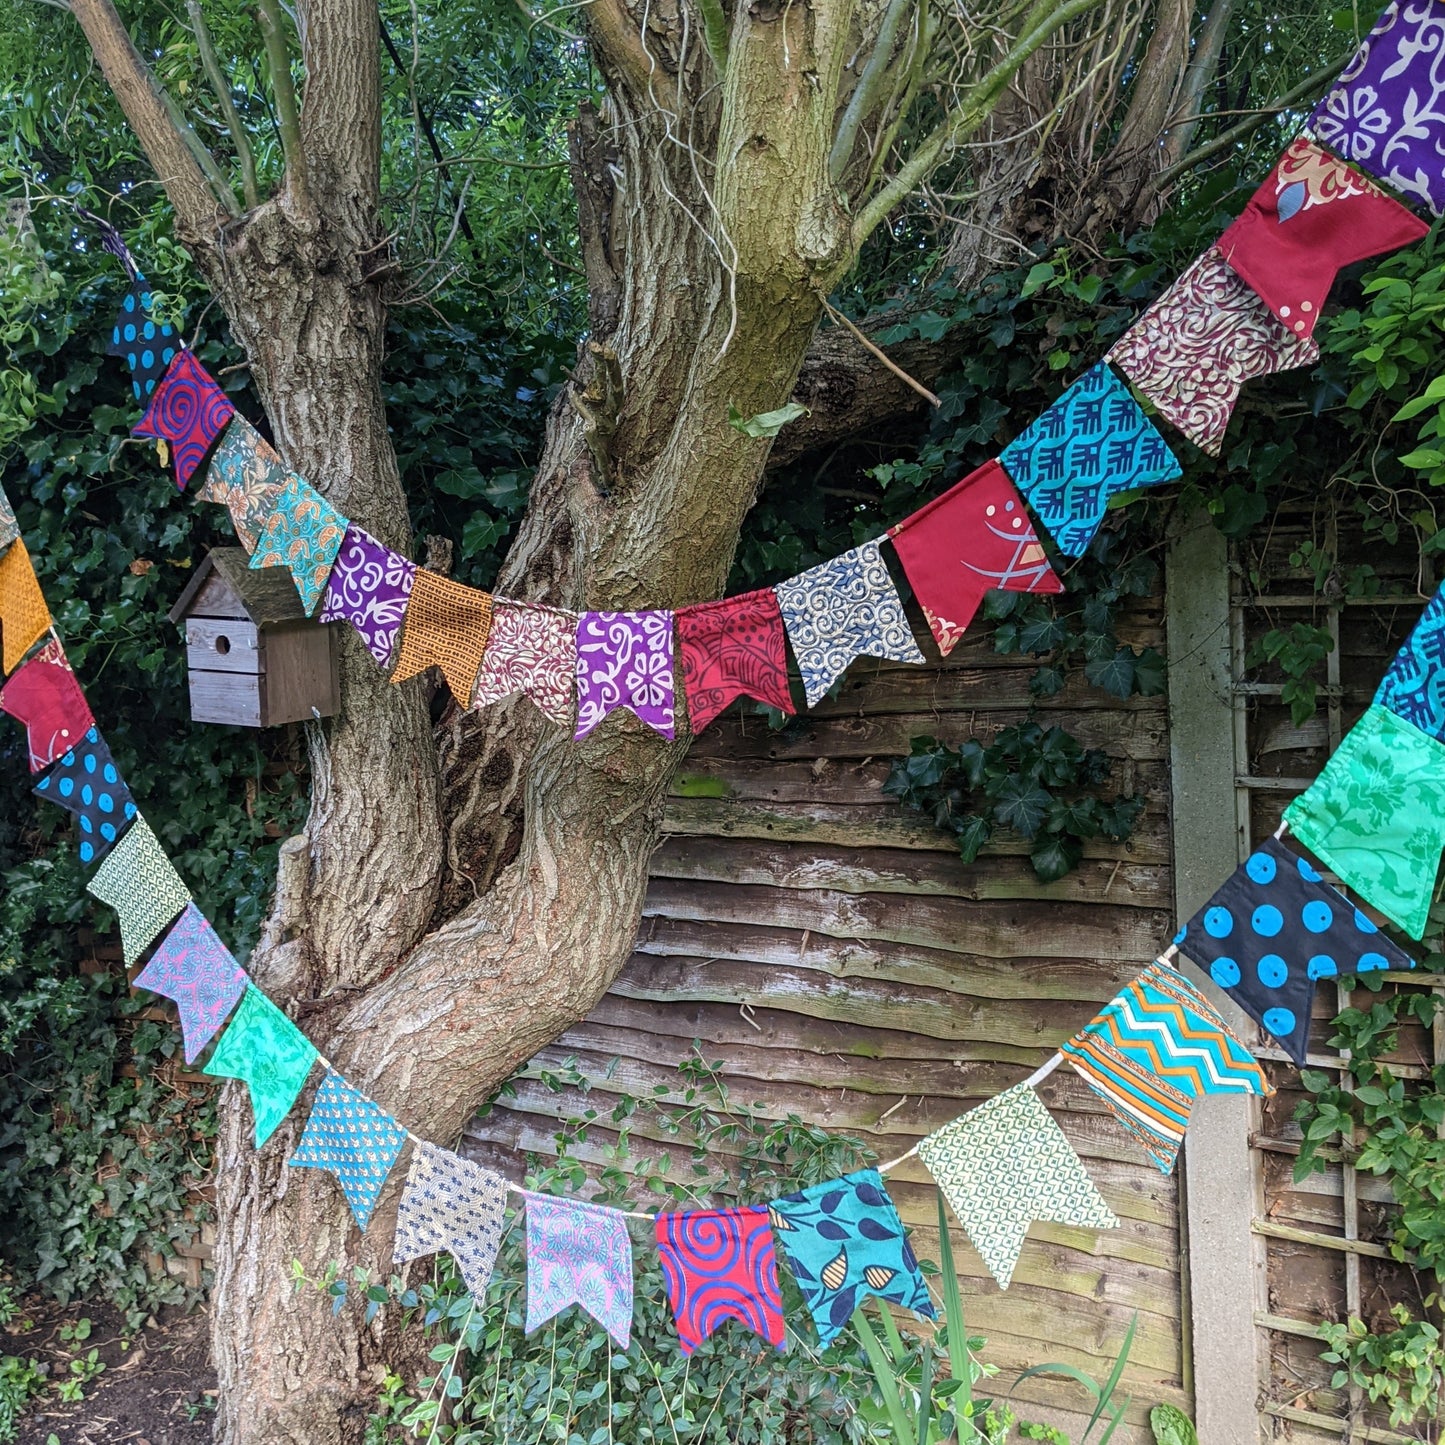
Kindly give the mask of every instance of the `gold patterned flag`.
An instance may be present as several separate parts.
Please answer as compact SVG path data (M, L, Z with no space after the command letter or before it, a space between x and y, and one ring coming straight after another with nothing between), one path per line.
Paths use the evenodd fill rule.
M23 540L16 538L0 557L0 640L3 644L3 669L6 676L14 671L34 643L42 637L50 626L51 618Z
M192 898L143 816L139 816L107 856L87 886L87 891L115 910L120 926L125 964L133 964L149 944L182 912Z
M432 664L439 666L459 707L469 707L490 631L492 612L492 596L418 567L404 620L401 642L392 679L394 684L416 675Z

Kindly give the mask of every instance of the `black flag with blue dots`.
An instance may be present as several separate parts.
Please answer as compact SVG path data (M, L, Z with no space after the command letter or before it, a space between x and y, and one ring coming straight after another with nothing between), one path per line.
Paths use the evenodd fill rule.
M1340 892L1324 882L1316 868L1272 838L1263 843L1176 936L1175 944L1272 1035L1298 1065L1306 1061L1313 994L1318 980L1393 968L1414 968L1414 961L1378 931L1377 926Z
M133 391L138 400L146 400L165 373L181 344L174 328L168 323L157 321L153 314L151 289L145 278L137 273L125 297L106 353L124 358L132 375Z

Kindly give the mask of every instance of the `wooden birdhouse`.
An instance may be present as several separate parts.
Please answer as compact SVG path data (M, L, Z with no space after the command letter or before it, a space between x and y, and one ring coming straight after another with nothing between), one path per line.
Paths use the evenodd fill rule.
M263 727L335 714L339 709L339 687L331 627L306 616L289 570L283 566L251 570L245 550L237 547L211 550L169 613L170 620L185 627L191 714L193 721Z

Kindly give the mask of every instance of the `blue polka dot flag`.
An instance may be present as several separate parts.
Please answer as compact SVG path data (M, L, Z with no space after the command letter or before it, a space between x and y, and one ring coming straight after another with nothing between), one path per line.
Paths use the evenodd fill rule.
M1060 398L1001 453L999 460L1064 554L1082 556L1103 520L1111 497L1178 479L1183 472L1164 439L1106 362L1100 362L1078 379Z
M1319 980L1395 968L1414 968L1413 960L1378 931L1375 924L1341 893L1325 882L1312 865L1272 838L1263 843L1176 936L1176 944L1280 1043L1296 1064L1305 1064L1314 991Z
M155 320L151 289L144 277L137 274L123 301L114 326L107 353L124 359L131 373L134 393L138 401L148 399L182 344L171 324Z
M289 1162L292 1166L322 1168L336 1174L358 1226L365 1230L385 1181L406 1141L406 1133L391 1116L329 1068L315 1096L307 1126Z
M33 791L39 796L75 814L79 828L79 855L86 866L96 864L108 853L137 810L131 794L115 764L107 744L97 728L92 725L77 744L62 755L36 782Z

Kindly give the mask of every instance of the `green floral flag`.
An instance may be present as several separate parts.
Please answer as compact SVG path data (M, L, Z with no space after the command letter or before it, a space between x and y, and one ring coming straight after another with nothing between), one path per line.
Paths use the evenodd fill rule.
M248 1086L253 1107L256 1147L261 1147L280 1124L297 1097L317 1056L316 1048L256 986L250 985L203 1072L212 1076L244 1080Z
M1373 705L1349 733L1312 786L1290 804L1283 815L1295 838L1325 863L1348 886L1416 939L1421 939L1445 841L1445 745L1380 705Z
M937 1181L983 1261L1002 1289L1007 1289L1030 1225L1037 1220L1098 1229L1118 1227L1118 1222L1089 1177L1067 1139L1031 1086L1023 1083L1001 1093L922 1140L918 1156Z
M0 489L0 552L4 551L20 535L14 511L2 489Z

